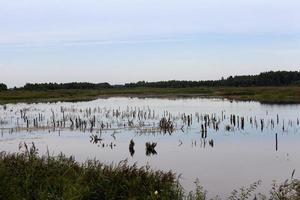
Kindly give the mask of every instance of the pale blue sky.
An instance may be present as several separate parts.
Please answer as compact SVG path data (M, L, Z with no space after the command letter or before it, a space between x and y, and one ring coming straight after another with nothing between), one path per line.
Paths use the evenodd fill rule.
M225 0L121 0L0 0L0 82L4 82L10 86L19 86L29 82L60 82L79 81L121 83L141 80L154 81L158 80L181 79L197 80L204 79L216 79L234 74L253 74L269 70L300 70L300 2L295 0L253 0L249 1Z

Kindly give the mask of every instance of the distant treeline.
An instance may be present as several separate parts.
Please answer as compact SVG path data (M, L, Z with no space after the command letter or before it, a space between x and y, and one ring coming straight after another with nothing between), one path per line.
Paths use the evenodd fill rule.
M269 72L265 72L258 75L254 75L236 76L233 77L231 76L226 79L215 80L205 81L181 81L173 80L169 81L149 82L142 81L135 83L129 83L124 86L128 88L137 87L142 87L165 88L177 88L198 87L205 86L212 87L219 86L240 87L263 86L281 86L296 85L300 85L300 72L296 71L277 71L275 72L271 71Z
M123 85L111 85L108 83L97 83L97 84L85 82L59 83L28 83L23 87L13 89L18 90L49 90L72 89L94 89L117 88L134 88L138 87L159 88L177 88L200 87L204 86L211 87L241 87L264 86L285 86L296 85L300 86L300 71L271 71L269 72L264 72L257 75L231 76L225 79L223 78L219 80L195 81L185 81L173 80L167 81L149 82L141 81L134 83L127 83ZM7 85L0 83L0 91L7 90Z
M71 89L96 89L111 88L112 86L108 83L98 83L98 84L83 82L74 82L70 83L59 83L61 84L55 83L47 83L35 84L27 83L23 88L19 88L19 89L28 90L52 90Z

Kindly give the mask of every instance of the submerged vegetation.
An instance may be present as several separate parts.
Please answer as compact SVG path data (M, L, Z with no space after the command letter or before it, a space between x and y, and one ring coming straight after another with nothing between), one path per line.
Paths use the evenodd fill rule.
M178 200L182 199L193 200L221 199L236 200L256 199L267 200L298 200L300 197L300 181L293 178L295 171L292 174L291 179L286 181L282 184L278 184L274 183L269 195L264 195L256 192L261 182L259 181L251 185L247 188L243 187L239 190L235 190L226 198L208 198L208 192L199 184L199 180L196 181L196 187L195 191L185 192L180 184L178 179L175 174L171 172L155 171L151 170L149 166L139 168L135 165L129 166L125 160L116 165L105 165L96 160L89 160L84 163L79 163L75 161L74 157L67 157L62 154L55 156L51 156L48 154L40 157L34 144L29 148L26 143L20 145L21 153L16 153L10 154L3 152L0 153L0 199L10 200L29 199L27 200L36 199L42 200L47 199L72 199L76 200L101 199L167 199Z
M217 144L215 136L218 135L237 133L245 134L250 131L251 133L260 132L258 133L268 132L272 133L274 141L275 150L278 151L279 141L278 134L283 134L291 132L297 133L300 129L300 124L299 117L288 118L277 113L269 115L269 111L265 110L265 115L250 115L226 112L226 110L222 110L218 113L189 112L175 113L168 110L156 110L148 106L146 107L128 106L121 108L101 107L97 104L93 105L74 107L74 104L66 104L62 103L61 105L53 104L38 105L34 106L25 104L21 106L12 104L8 105L0 105L0 126L1 136L14 135L21 133L44 132L48 134L58 133L58 138L67 131L75 132L86 133L86 138L91 143L103 148L107 148L114 149L117 145L118 141L118 137L122 132L135 133L134 137L146 135L166 135L171 136L175 134L179 136L190 132L194 132L198 135L192 139L192 146L203 146L204 149L207 143L213 149ZM145 141L145 151L146 156L153 156L158 154L157 150L159 146L157 141ZM137 142L132 139L128 141L130 155L133 157L135 153L135 145ZM183 143L179 138L177 146L181 146Z

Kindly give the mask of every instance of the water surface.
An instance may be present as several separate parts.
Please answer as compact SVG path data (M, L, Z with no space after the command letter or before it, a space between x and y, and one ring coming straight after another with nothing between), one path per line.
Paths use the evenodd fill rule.
M53 103L23 104L8 104L0 107L0 151L19 152L19 144L24 142L29 143L34 142L42 155L48 148L51 154L56 155L61 152L67 155L74 155L76 160L82 162L91 158L96 158L108 164L115 163L127 159L130 164L136 163L140 166L149 165L154 169L171 170L181 175L181 182L185 189L192 190L194 186L194 182L197 177L201 184L209 191L210 195L227 195L234 189L262 180L261 190L265 192L269 190L273 180L283 181L291 176L292 170L296 170L295 178L300 178L300 128L299 124L300 112L300 105L267 105L256 102L233 102L221 99L190 98L172 99L148 98L108 98L87 102L67 103L63 102ZM172 122L174 131L166 131L159 129L159 122L164 117ZM157 143L155 150L157 154L146 155L145 142ZM130 140L135 141L134 153L129 151ZM86 123L76 129L76 119ZM275 133L278 137L278 145L276 150ZM205 127L205 118L207 127L207 134L201 127ZM90 137L102 138L98 142ZM242 127L242 118L244 118L244 127ZM188 123L188 116L190 117L190 127Z

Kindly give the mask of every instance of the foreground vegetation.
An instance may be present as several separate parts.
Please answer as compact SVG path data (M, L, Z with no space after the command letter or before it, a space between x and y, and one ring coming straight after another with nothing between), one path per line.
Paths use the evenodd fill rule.
M33 144L30 148L24 143L24 152L20 153L10 154L3 152L0 155L0 199L11 200L21 200L19 199L32 200L37 199L41 200L52 199L68 200L111 199L170 199L175 200L179 199L196 200L204 200L208 199L206 191L199 185L199 181L196 182L196 191L185 194L175 175L170 172L154 171L147 167L138 168L137 166L129 166L125 161L113 166L114 165L107 166L95 160L90 160L82 164L77 163L72 157L69 158L61 154L55 157L49 155L40 157L37 150ZM294 171L290 180L287 180L284 184L278 185L274 183L269 195L255 194L255 192L261 181L259 181L251 185L247 188L242 188L239 190L235 190L226 198L221 199L237 200L251 199L290 200L296 200L300 199L300 181L293 178ZM222 198L216 197L213 199L220 199Z
M89 89L69 89L37 91L25 90L16 90L0 91L0 103L27 102L57 101L77 101L92 100L101 97L126 96L149 97L184 97L188 96L191 97L195 96L212 97L219 97L237 100L258 101L264 103L300 103L300 87L195 87L191 88L110 88L87 90Z
M30 148L25 147L25 153L13 154L0 153L0 199L11 200L17 200L24 199L28 200L59 199L145 199L180 199L181 194L174 174L170 172L166 173L159 171L153 171L146 167L139 168L136 166L128 166L125 161L117 165L108 166L94 160L90 160L83 164L78 164L72 157L68 158L61 154L56 157L47 156L39 157L34 146Z

